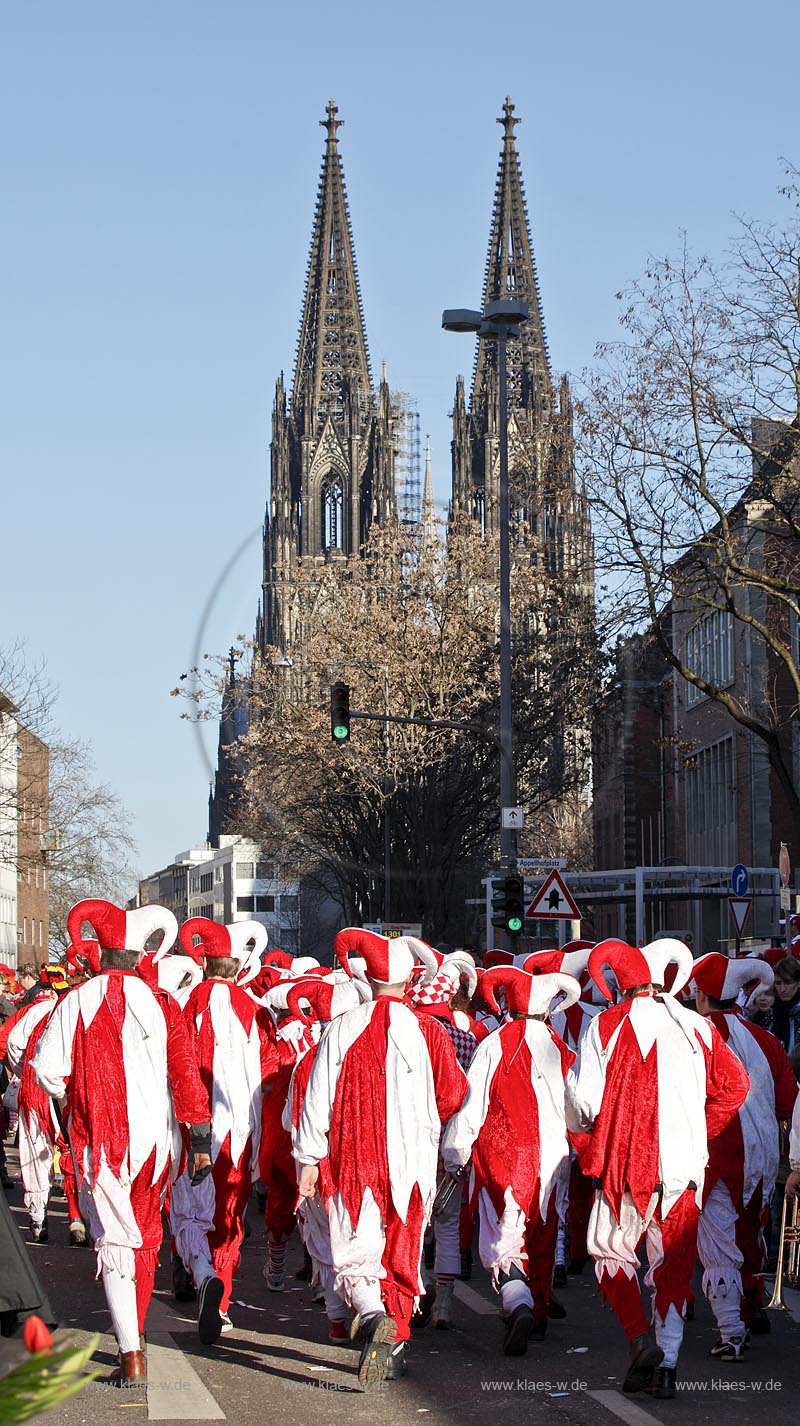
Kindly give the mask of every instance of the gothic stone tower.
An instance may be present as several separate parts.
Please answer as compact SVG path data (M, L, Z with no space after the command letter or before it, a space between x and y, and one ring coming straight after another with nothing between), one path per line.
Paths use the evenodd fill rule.
M591 537L585 496L575 486L571 401L567 379L562 379L556 404L551 375L531 236L514 130L518 122L512 101L507 97L500 120L504 135L498 170L482 302L511 298L525 301L530 315L507 346L508 388L509 488L513 517L525 520L540 539L544 559L551 572L579 578L581 590L589 597L592 583ZM463 378L458 378L453 416L453 510L475 518L487 533L496 532L499 518L499 381L497 344L478 342L469 407L466 407Z
M272 417L271 490L264 526L262 603L257 626L258 648L275 645L285 652L294 641L293 573L299 559L324 559L358 552L374 520L384 524L395 513L393 421L389 390L385 376L377 390L373 388L347 198L337 133L342 124L332 99L322 124L327 133L316 206L291 400L288 404L282 376L278 379Z
M562 378L556 400L549 362L537 275L515 134L514 104L507 97L499 121L503 131L483 291L483 303L512 297L526 302L530 315L507 345L509 484L511 521L524 521L538 540L541 562L552 579L556 593L544 628L538 619L542 637L568 649L575 661L589 656L593 644L594 608L593 548L586 495L575 483L573 415L567 378ZM458 378L453 415L452 466L452 509L475 519L486 534L497 533L499 518L499 379L497 343L478 341L469 408L466 404L463 378ZM555 781L574 788L585 786L589 756L589 733L584 714L577 710L574 721L554 736L548 754Z

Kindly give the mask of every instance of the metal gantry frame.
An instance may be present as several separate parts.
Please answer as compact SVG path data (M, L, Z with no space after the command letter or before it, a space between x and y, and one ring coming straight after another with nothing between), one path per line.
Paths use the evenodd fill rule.
M677 901L691 904L692 912L691 932L696 951L703 949L702 903L709 900L726 900L732 896L731 867L685 866L642 866L589 872L562 872L567 886L580 907L616 906L620 908L620 937L625 940L625 909L632 904L635 908L635 943L641 946L646 942L646 905L650 902ZM749 884L747 895L756 899L768 897L771 904L771 919L777 937L780 918L780 877L777 868L748 868ZM574 922L553 921L553 942L561 944L570 937ZM494 871L483 879L487 911L487 944L490 940L491 914L491 883ZM526 895L532 899L549 872L525 877Z

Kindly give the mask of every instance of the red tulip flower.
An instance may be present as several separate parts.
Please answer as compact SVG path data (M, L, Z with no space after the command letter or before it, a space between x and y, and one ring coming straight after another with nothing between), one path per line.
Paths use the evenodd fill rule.
M28 1352L32 1354L44 1352L49 1353L52 1347L52 1339L50 1331L40 1317L33 1315L25 1320L23 1327L23 1341Z

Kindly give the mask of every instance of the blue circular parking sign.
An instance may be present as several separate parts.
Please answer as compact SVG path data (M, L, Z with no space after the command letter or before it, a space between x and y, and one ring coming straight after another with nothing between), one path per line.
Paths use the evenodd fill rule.
M747 893L749 884L749 877L747 868L741 864L737 864L733 869L731 875L731 884L734 895L738 897L744 896Z

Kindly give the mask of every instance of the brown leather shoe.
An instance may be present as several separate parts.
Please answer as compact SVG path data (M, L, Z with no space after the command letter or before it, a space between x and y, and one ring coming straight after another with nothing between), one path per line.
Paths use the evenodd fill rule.
M119 1354L119 1364L107 1379L107 1384L122 1388L133 1389L144 1388L147 1384L147 1372L145 1360L141 1350L129 1352L123 1352Z
M645 1332L633 1339L630 1344L630 1353L622 1388L623 1393L637 1393L645 1390L651 1382L655 1369L659 1367L663 1359L663 1352L650 1332Z

